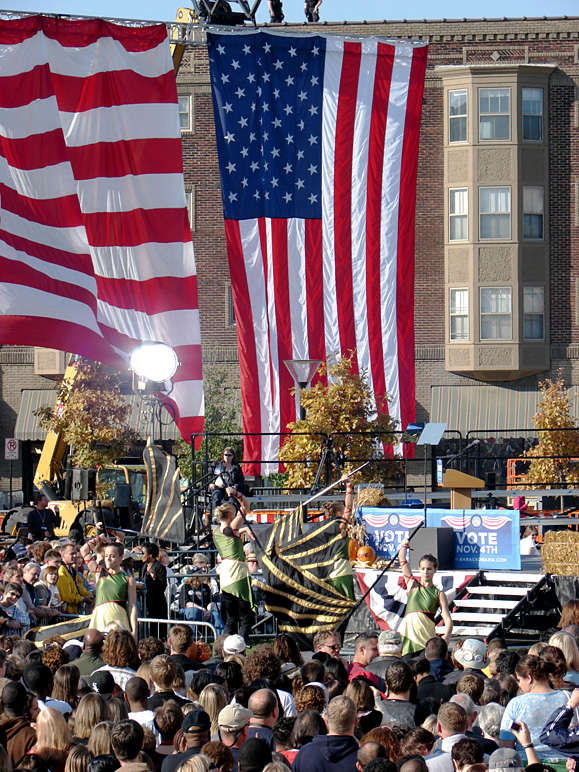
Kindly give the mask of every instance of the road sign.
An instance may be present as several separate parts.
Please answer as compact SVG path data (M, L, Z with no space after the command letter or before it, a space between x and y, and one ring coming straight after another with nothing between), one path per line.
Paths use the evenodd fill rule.
M14 438L5 438L5 460L9 460L11 461L19 459L19 440Z

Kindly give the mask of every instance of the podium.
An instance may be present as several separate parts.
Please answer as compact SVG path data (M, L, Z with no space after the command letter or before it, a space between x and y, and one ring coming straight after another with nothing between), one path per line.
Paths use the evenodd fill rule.
M485 489L485 482L481 479L453 469L448 469L443 474L443 481L441 487L449 489L451 493L450 506L451 509L472 509L472 489Z

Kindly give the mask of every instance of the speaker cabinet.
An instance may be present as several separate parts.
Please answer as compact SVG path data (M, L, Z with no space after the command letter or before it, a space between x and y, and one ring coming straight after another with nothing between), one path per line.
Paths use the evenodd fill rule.
M73 501L88 501L96 498L96 469L72 469L72 482L71 497Z
M420 558L425 554L431 554L438 559L439 569L446 570L454 570L454 555L455 551L454 532L452 528L422 527L415 535L412 540L410 545L413 551L409 553L409 561L412 571L418 571Z

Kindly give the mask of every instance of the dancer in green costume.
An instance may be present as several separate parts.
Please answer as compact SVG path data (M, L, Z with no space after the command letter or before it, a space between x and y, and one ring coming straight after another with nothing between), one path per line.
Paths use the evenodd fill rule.
M221 612L225 625L225 634L230 635L239 633L247 642L254 622L253 597L249 570L246 563L240 531L244 524L244 517L230 504L222 504L214 511L220 522L219 527L213 531L213 540L222 560L219 569L219 578L221 593ZM242 506L243 496L232 489L227 489L232 491L231 495L237 498Z
M423 650L428 640L436 636L436 630L434 620L436 611L440 606L445 628L444 639L448 644L452 631L452 621L445 593L433 585L433 578L438 568L438 561L433 555L427 554L420 559L419 566L420 579L413 577L407 558L409 540L405 539L402 543L399 552L399 561L403 576L401 582L408 592L408 598L402 625L398 631L402 637L402 655L415 655Z
M349 555L349 539L347 533L347 526L352 513L353 497L353 486L348 478L346 484L346 494L344 504L334 502L323 505L325 510L330 516L338 517L343 521L339 529L344 537L344 544L335 558L328 580L336 590L352 600L355 600L354 581L354 575Z
M89 624L89 628L104 631L111 622L115 622L132 632L136 640L138 630L136 596L136 586L135 579L124 572L121 567L124 551L124 545L120 542L113 542L105 546L104 553L104 567L97 564L96 560L90 558L90 548L82 553L88 566L97 578L95 597L95 607Z

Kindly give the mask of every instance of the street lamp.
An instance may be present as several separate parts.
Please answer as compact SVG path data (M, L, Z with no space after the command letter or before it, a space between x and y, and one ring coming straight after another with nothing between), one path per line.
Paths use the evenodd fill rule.
M306 416L305 408L301 404L301 391L307 388L313 378L321 363L321 360L307 359L308 360L295 359L283 361L299 388L300 404L300 420L304 420Z

